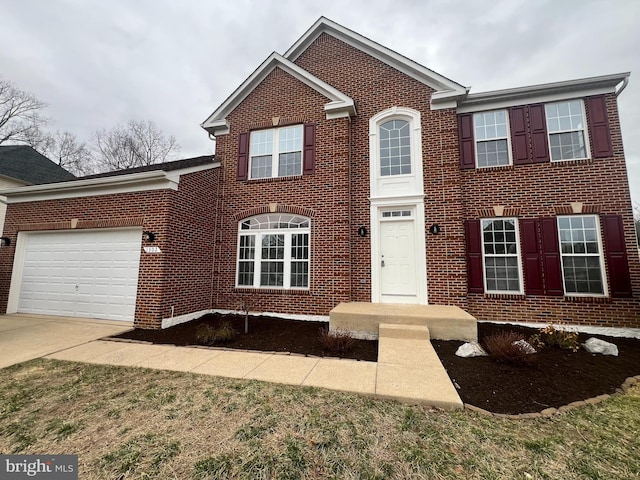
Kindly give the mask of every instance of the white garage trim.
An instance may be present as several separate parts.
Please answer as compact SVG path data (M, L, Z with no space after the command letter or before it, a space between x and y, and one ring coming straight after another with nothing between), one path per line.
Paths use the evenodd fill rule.
M129 228L58 230L18 233L7 308L7 314L20 312L132 321L134 317L138 282L142 227Z

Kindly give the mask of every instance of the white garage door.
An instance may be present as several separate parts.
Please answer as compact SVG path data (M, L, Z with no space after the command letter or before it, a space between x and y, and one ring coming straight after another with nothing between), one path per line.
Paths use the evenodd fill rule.
M18 312L130 321L134 319L140 257L141 229L118 229L114 230L97 230L29 233L26 237L26 241L18 305Z

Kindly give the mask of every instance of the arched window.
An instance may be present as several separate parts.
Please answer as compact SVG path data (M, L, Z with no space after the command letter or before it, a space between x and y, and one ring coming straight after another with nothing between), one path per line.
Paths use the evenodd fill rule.
M411 174L411 144L410 127L409 122L401 119L394 119L381 124L379 128L380 176L386 176Z
M239 223L236 283L238 287L304 289L309 289L310 253L310 219L303 216L277 213L260 215L248 218Z

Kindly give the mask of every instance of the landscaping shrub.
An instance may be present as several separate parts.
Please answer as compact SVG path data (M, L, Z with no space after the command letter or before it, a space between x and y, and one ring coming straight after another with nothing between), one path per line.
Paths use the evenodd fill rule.
M321 328L319 331L319 340L321 344L325 349L335 353L345 353L351 350L355 344L355 340L350 332L342 329L338 329L331 331L327 328Z
M232 327L230 322L225 321L220 323L219 323L217 327L210 325L203 325L199 326L196 336L199 344L204 345L211 345L225 343L229 342L235 339L236 335L236 331Z
M507 363L515 365L527 365L531 363L534 357L527 351L526 344L523 344L524 336L512 331L504 331L484 338L484 342L485 349L491 358L498 363Z
M580 344L578 338L578 332L568 329L562 324L557 325L559 326L550 325L539 330L539 333L533 335L530 339L530 343L536 348L553 347L558 347L562 349L571 350L576 353L580 348Z

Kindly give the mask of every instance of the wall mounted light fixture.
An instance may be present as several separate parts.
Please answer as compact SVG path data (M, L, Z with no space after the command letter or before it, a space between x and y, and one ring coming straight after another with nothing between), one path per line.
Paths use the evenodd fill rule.
M358 229L358 235L362 237L365 237L367 234L368 233L366 227L362 226Z
M441 231L441 227L437 224L432 224L429 228L430 233L434 235L436 235L440 233Z
M150 243L154 242L157 236L156 234L151 232L152 231L144 231L143 234L143 240L146 242Z
M3 236L4 237L0 237L0 247L9 246L11 243L11 241L9 237Z

